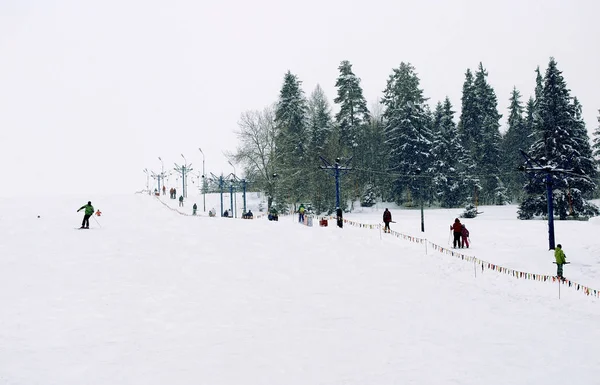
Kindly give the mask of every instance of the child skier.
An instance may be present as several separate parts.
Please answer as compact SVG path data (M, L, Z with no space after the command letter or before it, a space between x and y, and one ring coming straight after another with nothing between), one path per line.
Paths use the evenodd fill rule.
M469 248L469 244L468 239L469 235L469 231L466 227L465 224L462 224L461 231L462 241L461 248L464 248L466 244L466 248Z
M557 266L557 277L559 278L563 278L563 265L567 263L566 260L566 256L562 248L561 244L558 244L555 249L555 250L554 254Z

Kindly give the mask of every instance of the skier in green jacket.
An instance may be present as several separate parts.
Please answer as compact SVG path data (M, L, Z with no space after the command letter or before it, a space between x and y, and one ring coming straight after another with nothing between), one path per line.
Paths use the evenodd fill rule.
M554 255L556 260L557 268L557 277L562 278L563 278L563 266L566 262L566 257L561 245L562 244L558 244L555 249Z
M77 212L82 211L80 210L85 209L84 216L82 223L81 229L89 229L89 218L93 215L94 211L94 207L92 206L91 201L88 201L87 205L82 206L81 208L77 210Z

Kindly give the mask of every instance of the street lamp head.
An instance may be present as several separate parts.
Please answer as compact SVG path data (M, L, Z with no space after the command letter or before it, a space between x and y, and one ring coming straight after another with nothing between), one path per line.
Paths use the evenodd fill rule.
M162 161L161 157L159 155L158 159L161 161Z
M342 162L340 161L342 160L338 157L339 158L335 158L335 162L338 163Z

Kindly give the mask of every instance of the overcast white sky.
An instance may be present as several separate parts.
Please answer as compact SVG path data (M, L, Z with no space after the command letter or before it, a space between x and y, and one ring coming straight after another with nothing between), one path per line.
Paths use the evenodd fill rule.
M597 111L600 107L600 61L597 49L600 26L596 21L600 3L594 0L412 1L395 0L211 1L173 0L167 1L139 0L0 0L0 158L3 168L3 195L58 190L92 196L96 193L137 191L145 187L144 167L160 172L160 155L168 168L182 161L182 152L197 171L201 168L200 146L206 154L206 169L216 174L232 171L222 152L236 149L235 131L240 113L249 109L260 109L276 100L287 69L298 75L308 96L318 82L331 100L335 97L334 85L340 60L350 60L361 82L370 105L379 99L391 70L404 60L412 63L418 71L426 95L434 103L448 95L458 111L465 70L483 62L499 100L500 112L505 115L510 91L516 85L526 99L533 91L536 65L545 68L550 56L555 56L573 94L581 99L589 132L597 126Z

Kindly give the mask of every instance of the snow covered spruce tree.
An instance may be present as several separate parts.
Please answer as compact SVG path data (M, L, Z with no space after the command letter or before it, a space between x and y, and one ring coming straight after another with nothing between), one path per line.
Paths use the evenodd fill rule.
M509 200L500 177L500 148L501 136L499 131L501 114L497 111L497 99L494 91L487 81L487 73L481 62L473 80L471 72L467 70L465 82L463 88L463 108L459 126L459 130L463 145L469 152L480 178L482 190L479 201L485 204L504 204Z
M285 201L298 202L307 192L304 184L306 164L307 159L305 138L307 103L301 85L301 81L289 71L285 75L278 102L275 111L275 121L277 129L276 144L276 169L279 176L277 183L279 204Z
M325 94L321 87L318 84L308 100L307 127L306 135L308 144L307 151L308 168L305 172L307 179L307 185L309 192L309 199L312 206L316 213L332 210L335 204L335 185L332 177L318 168L321 163L320 156L324 156L326 159L332 157L331 141L333 126L330 106Z
M340 63L338 77L335 84L337 88L337 96L333 101L340 106L335 118L338 130L338 137L341 151L337 156L343 159L353 157L352 162L353 171L342 180L343 186L343 192L346 197L352 197L353 201L359 198L367 180L368 156L366 142L368 135L367 131L370 116L360 83L360 79L353 73L351 63L345 60Z
M423 92L419 87L420 82L413 66L409 63L403 63L389 75L382 102L386 109L384 113L386 141L389 147L389 171L392 183L392 197L398 203L404 203L406 192L416 199L425 198L430 185L430 175L431 134L429 125L430 120Z
M595 190L596 168L584 123L581 117L581 104L570 96L570 92L554 58L551 58L543 80L543 87L536 101L536 112L534 123L535 143L531 146L529 154L542 165L552 168L572 170L570 174L558 174L552 181L554 213L559 219L567 219L568 215L579 217L595 216L599 214L598 208L584 199ZM546 215L547 211L546 187L544 178L532 178L524 185L528 195L519 208L519 219L526 219Z
M432 181L435 198L442 207L460 207L470 201L477 181L469 173L469 160L465 150L460 143L456 126L453 120L455 115L450 100L446 98L443 104L439 101L434 112L432 127Z
M599 109L598 123L599 123L597 127L593 133L593 145L592 143L593 156L596 163L596 170L599 171L600 169L600 111ZM596 192L595 196L598 197L598 190L596 190ZM596 182L598 186L598 178Z
M593 133L593 144L592 146L594 159L596 160L597 166L600 165L600 111L599 109L598 123L599 123L597 127Z
M534 115L530 115L533 101L531 98L528 104L528 111L527 120L524 116L524 110L520 100L521 93L514 87L510 99L508 122L508 128L503 138L502 145L502 171L511 201L521 201L524 195L523 186L528 178L521 172L517 171L519 167L523 165L524 159L519 149L527 150L533 142L531 134L532 126L527 122Z

